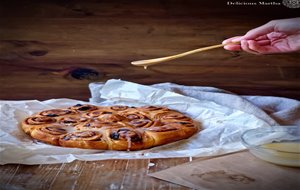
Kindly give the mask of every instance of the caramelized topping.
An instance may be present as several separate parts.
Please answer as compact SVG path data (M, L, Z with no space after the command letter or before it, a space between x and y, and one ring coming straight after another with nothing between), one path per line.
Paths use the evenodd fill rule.
M121 121L126 119L126 118L122 116L117 114L106 113L101 115L98 117L99 120L104 121L116 122Z
M124 140L128 141L129 138L131 142L135 142L140 141L142 140L141 136L135 131L130 129L124 128L120 129L116 131L114 131L110 134L110 138L114 140Z
M65 118L61 118L60 123L67 125L76 125L80 123L80 122L84 122L87 121L87 118L81 117L63 117Z
M42 131L48 133L52 135L59 135L66 134L67 132L65 129L61 128L58 126L51 126L47 127L44 127L40 129Z
M180 124L186 127L195 127L195 124L193 122L189 121L182 121L180 122L176 122L174 123Z
M141 119L148 119L148 117L140 113L137 113L134 112L130 113L122 113L120 114L130 120Z
M82 132L78 132L70 133L66 135L61 139L66 140L79 140L77 141L81 140L92 141L101 140L102 134L99 133L95 131L80 131Z
M155 119L168 120L177 120L186 121L190 121L191 119L184 115L180 113L171 111L169 112L162 113L155 115Z
M84 127L93 128L98 128L107 127L111 127L118 124L115 124L117 123L106 121L102 121L98 119L93 119L91 120L85 124L84 123Z
M137 119L141 119L139 115L135 114L129 114L128 113L127 118L131 120Z
M92 117L99 117L97 116L101 115L102 112L100 110L97 110L93 111L87 114L87 116Z
M74 136L82 138L92 137L92 136L96 135L96 133L92 131L83 131L85 132L80 132L74 133Z
M97 107L92 105L87 104L81 105L83 104L77 104L74 106L69 108L75 110L82 112L86 111L91 110L97 109Z
M137 119L130 121L128 124L132 126L137 128L144 127L151 125L153 122L151 120L147 119Z
M165 124L167 125L159 126L153 126L146 129L150 131L160 132L173 131L178 129L178 124Z
M109 107L113 110L118 111L123 111L127 109L128 107L129 106L116 105L117 106L113 106Z
M65 109L53 109L51 110L47 110L40 113L41 115L51 117L55 117L64 115L72 113L71 112L71 110Z
M40 117L30 117L25 121L29 124L36 125L42 124L53 123L57 120L51 117L42 116Z
M86 111L91 109L91 107L89 106L83 106L77 109L81 111Z
M87 116L90 117L98 117L104 114L114 114L112 112L100 110L96 110L94 111L93 111L89 113L87 113Z
M167 110L169 108L154 106L145 106L141 107L142 110L151 111L163 110Z

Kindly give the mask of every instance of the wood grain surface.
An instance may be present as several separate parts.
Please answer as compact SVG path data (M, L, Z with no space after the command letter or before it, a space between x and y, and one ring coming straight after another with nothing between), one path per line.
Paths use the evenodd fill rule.
M212 50L151 67L146 70L131 65L130 61L166 56L197 48L221 43L226 38L243 34L254 27L261 25L273 19L286 18L299 16L299 10L287 8L283 6L228 6L226 1L168 0L136 1L124 0L120 1L98 0L91 1L77 0L33 1L1 0L0 5L0 99L10 100L31 99L44 100L54 98L69 98L86 100L90 97L88 86L89 82L104 81L114 78L145 84L164 82L171 82L187 85L197 85L219 87L239 94L280 96L300 99L300 53L260 56L237 52L231 52L221 49ZM28 166L24 165L5 165L0 167L0 190L21 189L119 189L187 189L187 188L149 177L147 173L157 171L188 162L190 158L172 158L170 159L122 160L111 160L87 162L77 161L67 164L41 165Z
M0 99L37 99L42 100L62 97L87 100L90 96L87 84L96 81L105 81L112 78L121 79L144 84L150 84L162 82L171 82L187 85L198 85L219 87L240 94L281 96L300 99L300 57L299 53L257 56L245 53L231 52L221 49L213 50L193 55L151 67L147 70L130 65L131 61L158 57L175 54L197 48L221 43L226 38L243 34L254 27L261 25L272 19L286 18L299 16L298 10L287 8L283 6L228 6L225 1L207 2L192 0L185 1L181 0L142 1L25 1L3 0L0 5L0 77L1 88Z
M147 173L151 173L188 162L189 158L173 158L171 159L153 159L131 160L115 160L93 161L86 162L82 161L77 161L67 164L36 165L32 166L24 165L6 165L0 167L0 190L10 190L14 189L19 190L23 190L27 189L34 190L38 189L41 190L47 189L51 190L66 189L77 189L81 190L86 189L108 189L112 190L121 189L126 189L131 190L135 189L139 190L148 189L165 189L184 190L188 188L150 177Z

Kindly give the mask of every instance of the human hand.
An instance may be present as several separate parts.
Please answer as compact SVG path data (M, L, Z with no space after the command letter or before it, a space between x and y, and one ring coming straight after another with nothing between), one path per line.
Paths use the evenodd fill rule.
M225 49L232 51L239 51L243 50L250 53L257 54L265 54L284 53L296 51L300 50L300 17L296 18L278 20L274 20L267 23L259 27L253 29L249 31L243 36L238 36L227 39L222 42L224 44L229 44L224 46ZM240 44L237 43L240 42Z

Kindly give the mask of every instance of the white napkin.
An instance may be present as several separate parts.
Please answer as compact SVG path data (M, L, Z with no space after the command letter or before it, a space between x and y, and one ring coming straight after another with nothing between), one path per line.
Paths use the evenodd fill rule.
M200 122L203 128L200 132L189 139L145 150L128 152L124 151L112 151L90 150L67 148L58 147L34 141L22 131L19 125L20 121L31 114L46 109L65 107L71 106L81 101L66 99L54 99L41 102L36 100L26 101L0 101L0 164L14 163L29 164L46 164L70 162L77 159L82 160L125 159L137 159L156 158L213 156L237 151L245 149L240 140L240 136L245 130L262 127L270 127L278 124L274 119L250 102L239 96L224 92L218 89L207 87L190 87L167 83L160 84L149 86L118 80L109 80L104 84L94 83L90 84L90 88L92 96L89 103L100 105L121 104L136 106L151 104L152 105L163 105L182 112ZM293 121L299 121L299 118L293 118Z
M191 97L201 100L206 100L211 101L224 106L240 110L247 113L252 114L259 118L261 118L266 121L272 125L277 123L281 125L295 125L300 126L300 101L292 99L280 97L266 96L241 96L230 92L225 90L212 87L196 86L188 86L180 85L172 83L158 83L150 86L157 88L162 89L180 94ZM101 102L105 99L101 99L100 91L104 84L99 82L97 83L91 83L89 86L91 93L92 97L90 99L91 102Z

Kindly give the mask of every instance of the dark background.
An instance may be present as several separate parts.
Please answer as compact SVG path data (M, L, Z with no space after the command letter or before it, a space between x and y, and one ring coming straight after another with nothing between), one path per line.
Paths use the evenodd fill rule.
M243 95L258 95L279 96L300 99L300 53L256 56L242 52L230 52L221 48L193 55L151 67L146 70L140 67L131 66L130 62L135 60L155 58L179 53L204 46L219 44L226 38L242 34L273 19L299 17L299 9L291 9L284 6L228 6L226 1L167 0L137 1L37 1L10 1L0 1L0 78L1 88L0 99L14 100L29 99L35 99L42 100L54 98L69 98L86 100L90 97L88 86L90 82L103 82L112 78L126 80L143 84L150 84L162 82L171 82L188 85L212 86L222 88ZM259 2L254 0L238 2Z

